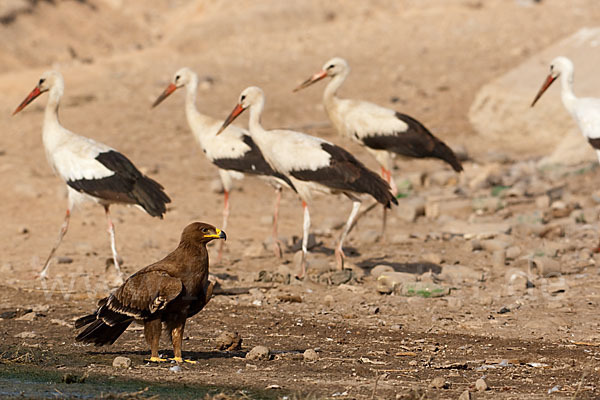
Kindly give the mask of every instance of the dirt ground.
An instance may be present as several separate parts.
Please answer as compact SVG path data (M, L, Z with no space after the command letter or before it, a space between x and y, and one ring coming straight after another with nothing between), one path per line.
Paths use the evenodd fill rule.
M555 41L600 19L600 7L595 0L558 1L495 0L259 1L227 1L139 0L7 1L0 9L0 140L1 212L0 396L47 397L196 397L224 392L236 398L336 398L457 399L468 390L474 399L600 399L600 323L596 317L600 294L599 256L590 251L598 244L600 193L594 188L600 177L596 163L538 169L534 161L552 150L540 144L538 154L507 153L499 143L484 141L471 129L466 114L479 87ZM283 194L279 233L290 248L279 261L268 247L274 192L259 179L245 178L234 192L224 261L211 264L211 272L221 287L206 308L187 323L184 349L196 365L149 365L142 360L149 355L139 326L130 328L112 347L96 348L75 343L74 319L92 310L97 300L109 293L112 276L104 270L110 251L102 208L90 204L74 212L69 231L44 283L33 278L54 242L66 205L66 188L47 166L40 136L45 95L14 118L9 115L35 85L42 70L60 68L67 82L60 120L70 130L109 144L127 155L144 171L164 185L173 202L164 220L154 219L133 208L113 206L119 249L127 275L165 255L176 246L183 226L196 219L220 226L223 197L218 191L218 175L189 134L179 91L153 111L149 107L179 67L189 66L202 76L197 108L210 115L225 118L244 86L259 85L267 92L264 126L296 128L326 138L347 148L374 170L378 166L365 150L335 134L319 102L324 84L294 94L290 91L334 56L346 57L353 69L341 95L377 102L416 117L463 155L465 170L460 176L436 160L400 161L394 173L404 196L390 214L385 238L378 237L382 211L378 208L363 218L347 241L347 272L334 271L333 247L351 204L344 198L317 198L311 214L316 243L311 254L308 280L298 282L295 238L301 234L302 213L299 202L290 191ZM240 351L215 350L216 338L223 332L238 332L244 340ZM257 344L270 348L270 360L254 361L244 357ZM130 357L130 369L112 368L115 356ZM86 383L61 383L65 373L87 377ZM304 359L306 349L316 349L317 360ZM169 355L172 349L165 337L160 352ZM96 381L105 383L98 391L84 389ZM488 390L478 390L477 379L484 378ZM393 278L398 285L382 287Z

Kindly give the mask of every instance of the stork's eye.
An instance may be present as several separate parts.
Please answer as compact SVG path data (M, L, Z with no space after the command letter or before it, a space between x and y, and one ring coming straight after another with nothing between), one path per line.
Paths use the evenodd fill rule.
M178 74L175 78L175 82L177 82L180 78L180 77Z
M38 85L42 86L41 85L45 82L45 79L43 78L41 78L38 83Z
M332 64L330 65L325 69L330 70L334 68L336 66Z
M242 102L246 99L246 95L242 95L240 98L241 103Z

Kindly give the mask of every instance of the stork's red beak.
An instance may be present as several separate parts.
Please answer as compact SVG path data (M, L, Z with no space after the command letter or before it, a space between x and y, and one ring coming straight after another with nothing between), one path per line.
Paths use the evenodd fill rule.
M548 75L544 83L537 94L531 105L532 108L535 105L538 100L556 79L558 77L553 77L552 75Z
M319 81L327 76L327 71L323 70L314 75L310 78L305 81L293 90L293 92L296 92L313 84Z
M171 82L159 97L158 97L152 105L152 109L158 105L171 94L177 89L176 85L172 83Z
M218 135L230 125L245 109L241 104L237 104L230 114L226 119L216 135Z
M12 115L14 115L21 111L23 109L36 98L42 93L39 88L39 87L36 86L14 111Z

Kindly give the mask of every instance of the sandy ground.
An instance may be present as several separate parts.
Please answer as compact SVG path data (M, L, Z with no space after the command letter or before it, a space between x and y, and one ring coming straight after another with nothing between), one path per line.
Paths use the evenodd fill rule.
M501 143L483 142L470 128L467 111L479 87L560 38L599 20L600 8L594 0L555 1L465 0L285 2L274 1L153 1L89 0L85 1L15 1L0 9L0 123L0 173L3 183L0 240L3 297L0 324L0 370L3 375L28 368L140 380L139 388L167 381L184 387L211 386L238 396L373 398L457 398L468 389L476 399L599 398L600 392L598 366L600 331L596 320L600 280L595 253L600 197L593 187L600 174L595 164L537 170L533 160L551 150L540 144L538 154L505 153ZM142 362L148 353L139 329L128 330L112 347L99 349L75 345L72 320L93 309L96 300L108 293L112 276L104 270L110 251L102 208L90 205L75 211L70 228L45 283L33 279L54 241L66 206L66 189L46 163L40 135L45 96L15 117L9 116L47 68L57 67L67 80L60 120L68 129L106 143L128 155L143 170L164 185L173 202L164 220L153 219L134 208L113 207L119 250L128 274L158 259L175 247L185 224L195 220L221 224L222 195L214 189L218 174L195 144L184 118L182 93L176 93L153 111L149 107L180 66L190 66L203 78L197 107L208 114L225 118L244 86L261 85L268 96L263 125L301 129L343 145L374 170L377 164L362 148L335 135L320 104L323 84L295 94L290 91L335 54L347 58L353 69L341 95L377 102L416 117L452 147L467 155L464 173L458 176L440 162L427 160L400 162L394 173L406 196L391 214L385 239L378 238L381 210L369 213L348 238L348 273L333 272L333 247L351 205L343 198L317 198L312 220L317 244L312 254L308 281L293 280L297 267L292 248L278 261L263 244L269 238L273 192L259 180L247 177L233 194L225 257L210 269L223 289L187 326L185 349L199 364L182 366L180 373ZM279 233L290 246L301 233L301 207L292 192L284 192ZM237 331L244 340L240 351L216 351L215 340L223 331ZM247 361L244 354L256 345L266 345L273 353L268 361ZM380 264L400 283L390 294L381 294ZM441 290L440 297L406 295L413 282ZM28 393L40 397L59 397L64 385L49 379L48 392ZM132 359L131 369L113 369L111 360L119 354ZM317 349L318 361L308 361L301 356L306 349ZM483 376L489 389L478 392L475 382ZM11 380L3 379L1 395L9 395ZM239 389L268 389L260 394L240 394ZM161 346L166 355L171 349L166 339Z

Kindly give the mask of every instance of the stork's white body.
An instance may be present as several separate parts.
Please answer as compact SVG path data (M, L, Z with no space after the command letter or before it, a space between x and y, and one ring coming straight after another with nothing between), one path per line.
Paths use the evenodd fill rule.
M108 146L85 137L80 136L62 127L58 121L57 114L47 106L43 126L43 143L47 159L54 172L65 182L83 179L92 180L111 176L115 174L95 159L100 153L115 150ZM90 201L105 205L111 203L86 193L77 191L67 185L68 190L69 208L72 209L84 201Z
M217 133L224 122L197 111L196 102L198 79L197 74L188 68L181 68L176 73L171 85L157 100L156 105L177 88L185 86L185 112L188 124L193 134L209 161L217 167L224 188L224 202L222 230L226 229L230 210L229 201L229 194L233 187L233 181L241 179L247 174L255 175L264 180L276 189L276 196L273 220L273 237L276 255L281 256L281 249L277 232L278 213L281 191L284 186L290 187L289 182L285 182L285 177L280 175L269 166L260 151L252 141L250 133L246 130L233 125L229 126L217 136ZM220 242L217 261L221 259L224 242Z
M570 82L568 79L562 78L562 86L561 95L562 101L565 107L572 116L584 137L592 144L600 162L600 150L599 146L592 143L594 139L600 139L600 99L596 98L577 98L574 94L572 88L572 78ZM567 74L563 74L562 77L567 77Z
M353 201L353 207L335 251L339 267L343 268L343 243L352 226L361 204L359 197L362 194L369 194L388 205L395 200L389 191L389 186L376 175L343 149L327 141L299 132L287 130L265 130L259 121L264 107L264 93L258 87L250 87L243 91L241 97L240 110L250 107L249 130L253 138L272 167L289 178L303 201L304 215L302 248L303 252L301 277L305 272L308 237L310 225L310 216L308 206L315 192L330 194L343 193ZM236 108L232 115L240 115Z
M337 90L334 85L333 79L325 91L323 100L326 111L336 130L344 136L364 146L374 157L382 167L389 171L392 169L394 159L397 155L387 150L378 150L365 145L365 138L372 136L385 135L387 132L390 136L394 136L401 132L407 131L409 127L405 122L397 118L395 111L369 102L347 99L341 99L330 93L333 89Z
M223 122L199 112L195 106L197 87L197 78L186 84L186 90L185 111L187 120L194 137L197 141L208 159L214 163L215 159L228 158L241 158L244 154L250 150L249 146L243 142L242 138L244 134L249 135L247 131L236 126L230 126L217 137L216 134ZM243 173L237 171L218 168L224 190L228 192L232 189L234 179L238 180L244 177Z
M338 133L357 142L366 148L375 158L381 166L384 178L390 183L393 193L397 193L394 182L391 178L391 169L396 155L421 158L427 157L438 158L450 164L457 171L461 171L462 167L451 149L433 135L419 122L411 117L367 101L344 99L337 97L337 92L350 73L350 67L344 59L336 57L327 62L321 71L299 86L296 90L306 87L326 77L331 77L331 81L327 84L323 96L323 103L327 113Z
M39 276L45 279L53 255L60 244L68 228L71 210L83 201L92 201L104 206L108 222L114 265L122 281L116 246L114 228L109 212L109 206L116 203L137 205L153 216L162 216L166 211L166 203L171 202L160 184L142 175L127 158L110 147L85 137L80 136L62 127L58 118L58 107L64 91L64 80L58 72L48 70L42 76L37 86L15 111L16 114L42 93L48 90L49 96L44 115L42 139L48 161L55 173L68 185L68 206L65 218L59 234L58 241L52 249Z

